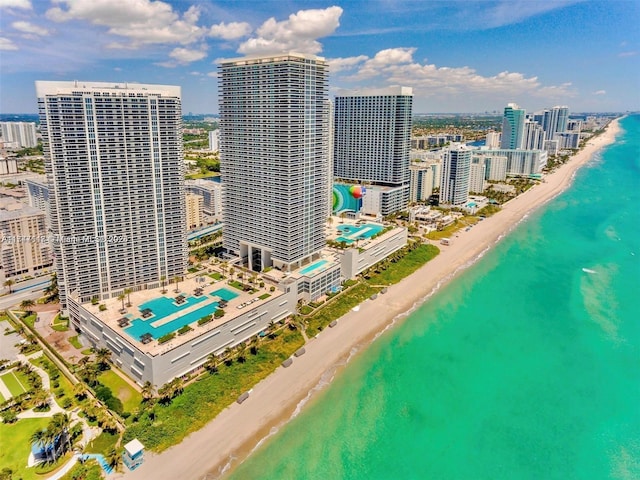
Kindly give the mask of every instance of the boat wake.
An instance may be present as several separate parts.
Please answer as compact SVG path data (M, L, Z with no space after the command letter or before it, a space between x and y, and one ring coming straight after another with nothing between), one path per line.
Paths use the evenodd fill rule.
M597 272L594 270L586 268L582 268L582 271L586 273L592 274L596 274Z

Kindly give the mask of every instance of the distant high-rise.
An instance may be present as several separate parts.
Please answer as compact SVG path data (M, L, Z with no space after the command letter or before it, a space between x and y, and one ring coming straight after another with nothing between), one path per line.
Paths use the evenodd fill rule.
M347 183L362 183L367 185L369 194L376 190L376 186L389 187L382 192L382 211L376 213L387 215L406 207L409 198L411 130L412 120L412 89L407 87L392 87L390 88L357 92L341 92L335 97L334 148L334 178Z
M545 137L545 133L541 125L534 121L527 119L524 124L524 130L523 143L522 147L526 150L540 150L544 148Z
M524 138L524 125L526 114L525 110L520 108L516 103L510 103L504 110L502 127L501 146L502 149L516 149L523 148Z
M37 141L35 123L31 122L0 122L0 130L2 137L2 141L7 143L14 148L20 148L33 147L37 146Z
M259 270L272 266L284 270L290 270L318 256L325 243L325 222L329 213L328 188L328 64L323 58L298 53L285 53L276 55L223 60L220 64L220 145L221 171L223 178L223 245L229 253L240 256L250 269Z
M568 122L568 116L569 114L567 106L554 106L553 108L544 110L535 114L534 119L541 124L545 132L547 141L556 140L557 134L565 132L567 130Z
M472 150L461 144L451 145L445 152L443 159L442 168L440 194L440 203L456 205L462 205L466 203L468 199Z
M80 303L96 298L106 299L122 293L126 288L137 289L158 286L163 277L167 280L184 273L187 261L185 218L184 168L182 150L182 126L180 88L172 86L91 82L55 82L37 81L36 86L41 126L44 142L45 164L50 189L51 227L55 238L54 245L55 261L62 305L65 309L70 296Z

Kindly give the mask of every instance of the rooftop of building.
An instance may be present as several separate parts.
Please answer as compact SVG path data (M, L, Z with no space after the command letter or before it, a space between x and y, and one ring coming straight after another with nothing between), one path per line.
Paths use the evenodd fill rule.
M177 97L181 96L181 86L146 84L131 82L102 82L80 81L35 81L37 98L41 98L47 95L68 94L81 91L89 93L98 92L109 92L115 94L133 93L154 94L159 94Z
M219 62L220 65L230 64L231 63L239 65L247 65L259 63L267 63L286 60L293 58L319 61L324 63L326 58L310 54L290 51L288 52L278 52L261 54L249 55L243 57L239 57L226 59L221 59Z
M375 88L352 90L339 90L336 95L336 98L341 97L363 97L386 96L413 96L413 91L412 87L398 86L390 86L392 87L380 88Z
M0 222L11 220L38 215L45 215L45 213L38 209L15 201L16 200L10 199L0 198Z
M279 290L270 291L270 285L259 287L259 282L251 284L245 276L245 286L252 290L243 291L241 281L224 277L220 264L210 263L200 271L188 275L177 284L166 282L165 287L136 291L129 295L130 307L126 296L123 300L114 297L94 305L90 302L83 304L83 307L143 352L153 356L163 354L183 344L193 340L248 311L259 307L262 302L269 301L284 294ZM158 342L159 338L175 332L175 337L163 343ZM199 326L197 321L209 315L213 316L211 320ZM214 312L221 308L225 314L218 319ZM178 333L184 326L189 326L191 330ZM100 305L104 305L102 312Z

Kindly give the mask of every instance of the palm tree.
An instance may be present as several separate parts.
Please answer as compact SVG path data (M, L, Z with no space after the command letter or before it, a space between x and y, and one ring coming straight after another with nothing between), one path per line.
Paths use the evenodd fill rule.
M204 365L204 367L209 373L213 374L218 372L218 367L220 363L220 359L213 353L212 353L207 357L207 361Z
M28 316L32 314L33 313L31 309L35 304L35 302L31 299L24 299L20 304L20 308L26 312L27 316Z
M124 293L127 297L127 307L131 307L130 294L131 294L133 290L130 288L126 288L125 290L124 288Z
M7 279L4 283L4 286L9 288L9 292L10 294L13 293L12 288L11 288L15 283L15 281L11 279Z
M54 414L50 423L53 427L49 427L59 435L62 435L66 440L68 448L71 448L71 441L69 432L69 428L71 424L71 418L69 414L63 413Z
M240 363L245 363L246 359L245 353L247 348L247 345L244 341L237 346L238 353L237 360Z
M105 459L108 465L114 469L112 470L117 470L121 462L121 457L114 448L107 455Z
M165 294L166 292L165 286L166 276L162 275L160 279L161 281L162 289L162 293Z
M47 450L48 442L48 433L46 429L41 429L43 430L38 430L32 434L30 438L31 442L35 445L39 445L43 448L48 462L48 448Z
M176 285L175 292L178 293L179 293L179 284L180 278L179 276L175 276L174 279L174 281Z
M96 361L98 364L100 368L100 370L106 370L107 365L108 367L108 362L111 356L111 350L107 348L99 348L96 352Z
M125 297L126 297L124 293L121 294L117 296L118 300L120 300L122 303L122 310L126 309L125 308L124 301Z
M100 422L99 422L103 429L109 432L115 432L117 429L117 425L116 421L111 415L105 414L100 420Z
M79 399L81 399L87 396L87 387L85 383L81 381L74 385L73 390L74 396L75 396Z
M152 399L154 395L154 388L151 382L150 381L146 381L142 387L141 393L143 398L143 401L148 401Z
M36 391L32 398L33 404L35 408L41 408L46 406L49 405L49 396L46 391L40 389L40 390Z
M172 393L172 397L179 395L183 392L184 388L184 380L180 377L176 377L170 382Z

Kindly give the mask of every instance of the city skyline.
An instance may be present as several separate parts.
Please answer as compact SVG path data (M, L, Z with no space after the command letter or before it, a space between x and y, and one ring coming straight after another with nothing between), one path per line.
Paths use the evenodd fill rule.
M639 73L640 36L635 27L640 17L640 8L636 2L414 2L243 2L177 1L165 2L142 0L138 2L1 0L0 5L0 45L3 82L0 92L0 113L36 113L35 79L179 84L183 89L183 112L218 113L218 59L287 51L321 55L330 63L330 95L341 89L379 88L403 84L414 88L414 113L499 111L512 101L531 111L557 104L569 104L572 111L615 111L640 109L640 96L636 89Z

